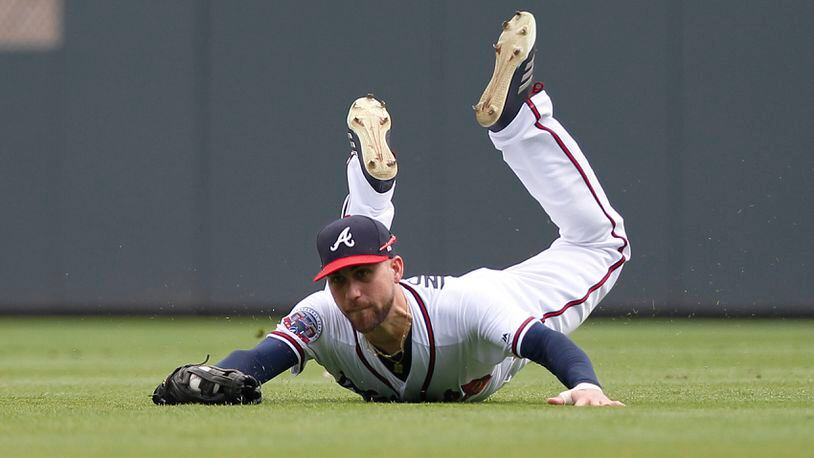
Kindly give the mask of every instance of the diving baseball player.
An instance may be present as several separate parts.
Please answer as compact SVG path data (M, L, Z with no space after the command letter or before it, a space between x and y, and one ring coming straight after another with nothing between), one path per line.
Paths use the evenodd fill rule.
M419 276L405 279L405 260L396 253L396 237L389 230L394 214L392 199L399 165L387 142L392 120L383 102L369 95L352 103L347 119L352 153L347 163L348 194L343 206L343 215L318 232L317 248L323 265L313 281L327 280L327 287L304 298L254 350L237 350L213 366L203 364L178 367L156 390L152 398L157 404L194 403L259 403L260 385L290 368L297 375L311 359L320 364L344 387L373 402L482 401L506 384L529 360L544 366L564 384L567 390L547 401L552 404L621 406L603 393L589 358L566 335L578 327L613 286L631 252L621 217L612 207L577 143L553 117L552 102L540 83L532 84L536 27L533 15L520 11L503 24L503 30L495 46L496 62L494 73L475 108L476 120L489 130L489 137L518 178L560 229L559 237L547 250L504 270L479 269L462 276Z

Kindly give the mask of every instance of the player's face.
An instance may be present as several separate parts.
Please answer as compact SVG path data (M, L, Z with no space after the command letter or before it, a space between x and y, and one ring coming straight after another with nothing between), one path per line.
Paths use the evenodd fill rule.
M364 333L370 332L380 325L387 317L392 307L398 284L403 274L403 260L397 256L392 259L378 263L353 266L342 269L328 276L328 282L333 297L340 309L357 331Z

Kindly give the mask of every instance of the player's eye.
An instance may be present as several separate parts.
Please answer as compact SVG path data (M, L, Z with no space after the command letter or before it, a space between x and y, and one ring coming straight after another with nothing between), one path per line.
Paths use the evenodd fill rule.
M355 278L359 280L365 280L369 278L371 274L371 270L369 269L359 269L354 272L354 274Z
M329 283L333 286L341 286L344 282L344 277L337 275L335 276L329 276Z

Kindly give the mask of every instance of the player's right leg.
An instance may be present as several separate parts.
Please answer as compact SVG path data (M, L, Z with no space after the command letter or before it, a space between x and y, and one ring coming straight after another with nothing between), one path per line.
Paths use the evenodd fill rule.
M560 231L560 237L545 251L496 275L495 281L513 301L539 315L549 327L567 333L578 327L615 283L623 265L630 256L630 250L621 216L613 209L588 162L576 142L553 116L552 102L539 84L526 97L533 70L536 27L534 17L529 13L518 13L504 24L504 29L495 47L497 55L494 74L475 110L479 124L490 129L490 138L528 191L541 205Z
M342 216L361 215L373 218L390 228L394 215L392 200L398 168L395 156L389 146L389 138L392 121L383 101L376 99L372 94L355 100L350 107L347 119L349 140L351 148L351 153L347 163L347 177L349 193L342 207Z

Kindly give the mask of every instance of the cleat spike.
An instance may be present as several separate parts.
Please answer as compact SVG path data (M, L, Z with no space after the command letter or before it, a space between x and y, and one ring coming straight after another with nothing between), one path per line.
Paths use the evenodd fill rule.
M389 119L386 117L382 117L380 120L380 125L385 125L388 121Z
M495 114L496 112L496 110L494 106L492 105L490 105L488 111L488 113L490 116Z
M504 31L509 29L509 21L504 21L502 25Z
M515 47L513 50L513 56L518 56L520 53L521 52L521 48L519 47Z
M376 167L376 162L372 160L370 160L367 165L368 167L368 169L375 169Z
M366 96L366 98L371 99L375 98L375 97L372 93L368 93Z
M364 122L359 118L358 117L354 117L354 122L362 126L364 126Z
M396 161L388 161L386 165L389 167L394 167L396 165Z
M519 16L517 17L521 16L521 12L518 10L519 11L515 11L515 16Z
M527 35L528 31L526 26L523 26L518 32L519 35Z

